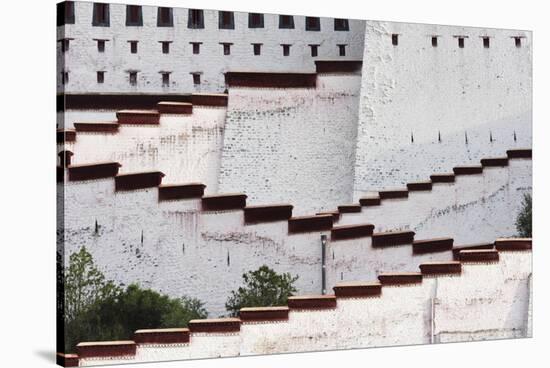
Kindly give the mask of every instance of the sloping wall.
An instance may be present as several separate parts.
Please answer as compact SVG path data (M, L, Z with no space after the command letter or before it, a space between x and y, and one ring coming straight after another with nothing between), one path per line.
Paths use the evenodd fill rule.
M477 163L481 158L495 156L507 149L518 147L531 147L532 133L532 86L531 33L527 31L504 30L371 21L367 21L365 39L354 189L356 199L372 191L394 187L427 177L434 172L447 172L459 164ZM464 37L464 48L458 46L458 36ZM489 48L484 47L482 37L489 37ZM397 45L392 45L392 34L397 35ZM437 37L437 47L432 46L432 37ZM521 37L519 48L514 37Z

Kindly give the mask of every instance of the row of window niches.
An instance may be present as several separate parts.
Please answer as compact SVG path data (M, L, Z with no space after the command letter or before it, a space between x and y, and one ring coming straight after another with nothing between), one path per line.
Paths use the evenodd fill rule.
M93 3L92 25L98 27L110 27L110 17L109 4L101 3ZM64 2L57 4L57 25L75 24L75 11L74 2ZM126 5L126 26L143 26L142 6ZM199 9L188 9L187 29L205 29L204 15L204 11ZM168 7L159 7L157 10L157 27L174 27L174 18L173 9ZM226 11L218 11L218 29L235 29L235 25L234 12ZM248 13L248 27L253 29L264 28L264 14L258 13ZM321 31L320 17L306 17L305 22L305 31ZM294 17L289 15L279 15L279 29L295 29ZM334 31L349 31L349 21L346 19L334 19Z
M457 46L464 49L466 41L470 36L453 36L457 41ZM485 36L480 36L481 41L484 48L490 48L491 42L491 37ZM522 46L522 40L523 36L511 36L510 38L514 40L514 44L518 48ZM400 34L391 34L391 41L393 46L398 46L399 44ZM439 43L439 39L442 36L431 36L431 43L432 47L438 47Z
M167 87L170 85L171 77L171 72L165 71L159 72L160 76L160 80L163 87ZM128 71L128 82L130 86L138 86L138 71ZM96 71L96 79L98 84L104 84L106 79L106 71ZM194 85L200 85L202 72L194 72L190 74L191 78ZM64 85L69 83L69 72L64 70L61 74L61 83Z

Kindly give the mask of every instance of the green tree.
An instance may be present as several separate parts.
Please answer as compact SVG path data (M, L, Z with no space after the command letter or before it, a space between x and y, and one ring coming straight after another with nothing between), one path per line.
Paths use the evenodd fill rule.
M516 223L516 228L518 232L520 237L532 237L532 198L530 194L525 194L523 200L522 204L522 208L517 218Z
M230 312L231 316L237 316L241 308L246 307L278 306L285 305L289 296L291 296L297 291L294 285L299 276L291 276L290 273L278 274L267 266L263 265L257 270L243 274L244 286L239 287L237 291L232 291L231 295L226 302L226 309Z

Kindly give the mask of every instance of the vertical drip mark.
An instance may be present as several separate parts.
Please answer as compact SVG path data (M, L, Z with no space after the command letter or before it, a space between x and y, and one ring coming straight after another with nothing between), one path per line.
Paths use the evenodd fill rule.
M333 250L332 252L332 257L333 261L335 259L335 255Z
M230 254L228 250L227 255L227 266L230 266Z
M94 228L95 234L98 234L99 229L99 225L98 224L97 219L95 219L95 230Z
M343 272L341 272L341 282L343 279Z
M468 142L468 138L466 130L465 132L465 143L467 146Z
M438 133L438 142L441 143L441 134L439 130Z
M141 232L141 245L143 245L144 239L143 229Z
M414 139L413 132L411 132L411 143L414 143Z
M517 138L516 133L514 130L513 136L514 142L517 142Z
M490 141L492 144L493 140L492 131L490 131Z
M182 254L185 254L185 243L182 243Z

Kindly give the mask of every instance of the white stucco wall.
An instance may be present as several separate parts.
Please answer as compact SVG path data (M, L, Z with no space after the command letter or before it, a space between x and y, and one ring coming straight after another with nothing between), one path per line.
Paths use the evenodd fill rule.
M314 72L314 59L311 55L309 44L319 44L318 59L361 59L363 52L365 21L349 20L349 31L334 31L334 19L321 17L321 31L305 31L305 16L294 16L295 29L279 29L279 15L264 14L264 28L248 29L248 13L234 12L235 30L218 30L218 10L204 10L204 29L187 29L188 8L173 8L174 27L157 27L157 6L142 6L143 26L126 26L126 4L110 4L110 27L92 27L93 2L75 2L75 24L68 24L58 28L58 38L71 38L69 51L62 55L58 46L58 60L64 59L65 68L69 73L69 81L64 87L66 93L175 93L201 91L220 92L225 89L224 74L227 70L254 71L279 71ZM138 86L129 86L128 70L138 70ZM169 87L163 87L160 71L171 71ZM95 39L106 39L105 53L99 53ZM138 54L130 54L129 40L138 40ZM172 41L169 54L163 54L160 41ZM254 56L252 43L263 43L261 55ZM191 42L202 42L199 55L193 55ZM202 73L200 86L194 86L191 73ZM222 43L233 43L230 55L223 55ZM97 84L96 71L105 71L105 83ZM284 57L281 44L291 44L290 55ZM347 44L345 56L339 56L337 44ZM61 88L61 73L57 73L58 88Z
M367 21L364 53L354 189L355 199L369 192L390 188L426 177L435 172L449 172L453 166L479 162L480 158L500 155L507 149L518 147L531 147L532 133L532 86L531 32L525 31L373 21ZM464 48L459 48L456 36L466 36ZM481 36L490 36L490 48L484 48ZM431 36L438 36L438 47L432 47ZM392 45L392 34L398 34L398 46ZM515 36L523 37L519 48L515 46Z
M283 322L242 323L240 332L220 334L191 334L190 342L178 347L174 345L138 345L136 356L124 362L141 362L153 360L176 360L205 357L249 355L275 353L406 345L481 340L529 336L530 310L531 251L526 251L500 252L500 261L496 263L462 263L462 275L425 276L422 283L405 286L383 286L381 296L362 298L337 298L336 308L324 310L290 310L288 320ZM98 363L106 364L106 360L80 359L81 367Z
M357 121L360 75L343 73L329 74L317 74L317 88L230 88L226 125L218 189L223 192L245 191L251 200L262 204L289 203L294 204L294 214L313 214L351 201Z

